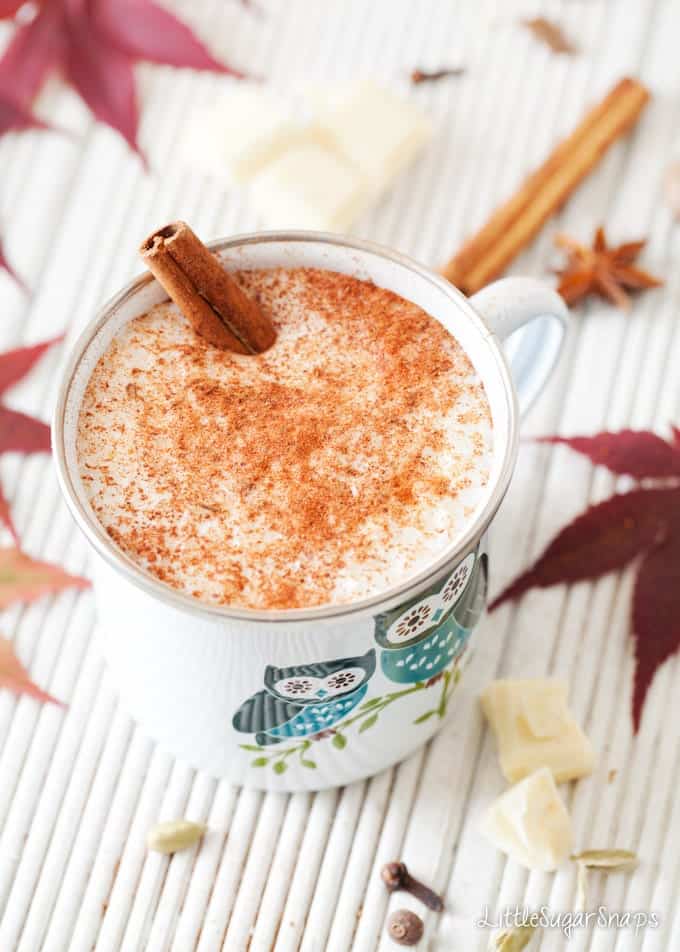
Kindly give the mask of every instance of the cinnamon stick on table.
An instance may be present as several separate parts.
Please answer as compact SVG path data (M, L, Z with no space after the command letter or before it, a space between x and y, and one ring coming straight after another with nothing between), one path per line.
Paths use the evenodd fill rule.
M140 253L146 265L192 325L196 332L218 348L244 354L261 353L273 344L276 334L270 319L263 314L257 303L246 294L224 268L218 259L200 240L185 222L177 221L157 230L144 241L140 248Z
M495 212L481 230L464 244L460 250L442 269L442 275L467 294L474 293L500 274L537 233L549 217L557 212L576 187L598 162L610 146L636 122L649 98L649 91L635 79L623 78L600 103L590 110L571 135L557 146L545 162L527 178L516 194Z

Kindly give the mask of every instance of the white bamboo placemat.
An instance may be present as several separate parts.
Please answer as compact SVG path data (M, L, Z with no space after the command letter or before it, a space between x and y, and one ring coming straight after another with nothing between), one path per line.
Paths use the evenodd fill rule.
M429 919L422 948L471 952L485 948L489 933L474 926L486 907L547 904L554 912L574 909L575 881L569 869L554 875L527 873L490 847L476 831L480 809L505 787L473 696L497 674L528 677L552 673L569 679L573 706L601 754L597 772L569 793L578 847L619 845L639 851L643 862L633 877L594 878L591 899L612 911L655 910L662 918L658 930L577 932L568 947L576 952L658 952L680 948L680 760L678 746L680 667L674 658L655 677L638 738L631 737L629 713L632 661L628 632L630 577L532 594L484 622L474 663L451 721L433 743L396 769L344 790L288 796L241 791L182 767L153 747L120 708L91 636L95 622L91 595L66 595L5 613L1 626L38 682L69 703L68 713L0 691L0 951L111 950L365 952L395 948L382 934L389 902L378 873L384 861L399 858L446 895L446 913ZM435 117L438 135L424 157L354 233L399 248L430 264L440 263L623 73L639 74L655 95L634 136L615 147L566 208L558 226L583 239L602 221L616 240L649 234L646 262L668 280L663 290L646 294L626 317L599 303L576 315L559 372L526 424L526 433L579 433L680 422L680 226L674 226L659 193L664 165L680 145L676 131L680 117L679 0L421 0L259 0L259 15L230 0L175 0L174 6L224 56L266 77L284 94L369 75L405 90ZM141 237L165 220L183 216L206 238L254 228L259 225L243 195L221 191L181 163L186 116L224 80L163 68L142 67L143 139L152 163L149 176L113 132L93 124L77 98L56 83L45 93L42 110L54 123L77 131L75 139L40 132L1 139L0 218L8 254L34 290L29 299L0 276L1 346L42 339L67 327L69 344L101 303L139 269L134 252ZM492 540L492 588L497 592L583 506L612 492L612 478L565 451L527 445ZM87 552L61 501L49 461L4 458L0 468L26 550L86 573ZM146 854L145 833L159 817L204 819L213 831L199 848L168 858ZM11 396L16 407L48 417L65 350L49 355L38 372ZM582 49L578 57L555 56L517 25L518 18L540 14L558 19ZM405 77L412 68L465 64L463 78L407 90ZM555 222L513 268L517 272L545 274ZM565 936L551 929L534 946L544 952L566 948Z

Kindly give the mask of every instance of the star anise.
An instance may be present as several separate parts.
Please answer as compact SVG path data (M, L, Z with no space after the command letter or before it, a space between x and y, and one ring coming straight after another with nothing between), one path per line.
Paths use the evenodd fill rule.
M568 305L578 304L591 294L596 294L624 310L630 309L631 298L627 291L661 286L664 282L633 264L646 244L644 240L628 242L615 247L608 247L603 226L595 231L592 249L563 234L555 236L555 244L567 252L567 266L557 272L560 278L558 290Z

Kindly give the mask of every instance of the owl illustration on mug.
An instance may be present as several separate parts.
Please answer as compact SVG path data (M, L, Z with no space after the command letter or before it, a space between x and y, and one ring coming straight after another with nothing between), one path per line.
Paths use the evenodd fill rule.
M487 556L470 553L444 581L430 589L427 594L375 617L375 639L382 648L381 661L382 672L392 681L405 684L430 680L455 662L464 652L472 630L480 617L486 599L487 581Z
M276 744L290 739L307 737L332 727L343 719L359 704L366 694L368 683L375 670L375 649L370 649L365 655L336 660L285 667L267 666L264 675L264 688L243 702L231 721L237 731L255 734L255 741L262 746Z

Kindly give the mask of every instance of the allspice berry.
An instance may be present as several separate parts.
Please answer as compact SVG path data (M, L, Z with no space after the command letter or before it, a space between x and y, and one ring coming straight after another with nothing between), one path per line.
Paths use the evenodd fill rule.
M401 909L394 912L387 918L387 931L392 940L401 945L406 946L412 946L418 943L422 937L424 929L423 922L418 915L411 911L406 909Z

